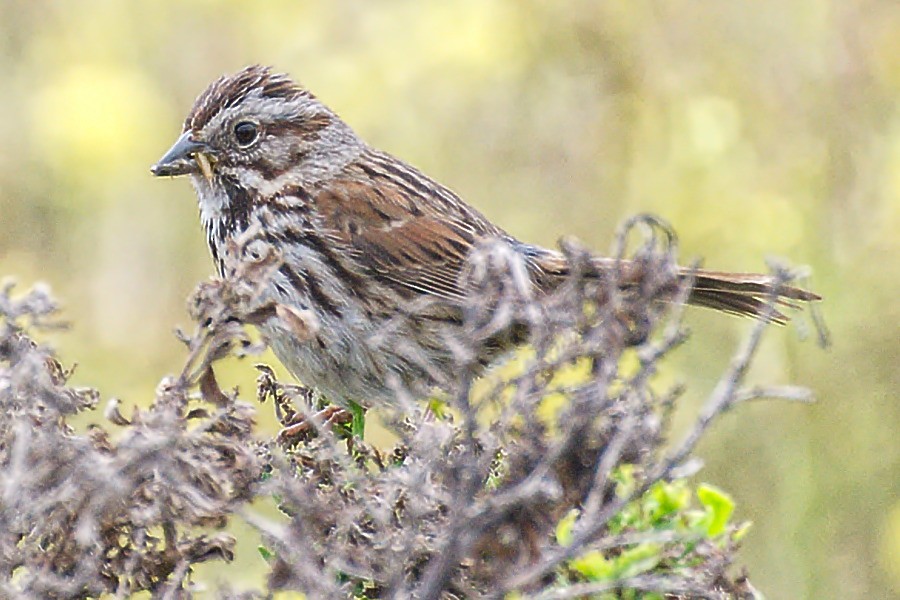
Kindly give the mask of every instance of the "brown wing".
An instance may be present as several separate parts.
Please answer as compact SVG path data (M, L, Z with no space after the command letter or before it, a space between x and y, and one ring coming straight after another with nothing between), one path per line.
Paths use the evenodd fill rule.
M447 189L408 165L383 153L370 150L342 178L332 180L316 194L314 203L319 217L335 241L349 253L364 274L389 285L403 297L412 298L424 295L451 301L463 301L466 295L458 286L459 274L472 247L481 239L495 236L513 239ZM758 316L763 314L773 287L773 278L764 275L683 270L681 277L694 277L689 303L739 315ZM524 244L518 244L524 253L529 270L536 286L546 292L552 290L569 271L565 259L560 253ZM816 295L797 288L780 286L778 304L790 305L792 300L809 301L819 299ZM612 259L597 257L592 262L595 276L604 276L616 263ZM639 280L643 275L639 265L626 262L623 284ZM777 312L772 320L783 321L787 317Z
M472 247L480 238L505 234L446 189L402 163L390 162L399 173L369 166L364 176L332 181L316 195L315 202L317 213L336 241L353 254L355 261L366 274L388 284L404 297L426 295L459 302L465 298L457 283L460 271Z

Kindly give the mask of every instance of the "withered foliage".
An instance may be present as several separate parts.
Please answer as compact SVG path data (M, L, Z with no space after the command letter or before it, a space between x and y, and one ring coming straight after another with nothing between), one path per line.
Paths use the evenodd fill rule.
M36 289L14 299L10 284L0 292L0 550L0 595L5 598L81 598L111 592L123 598L138 590L153 589L162 594L182 588L192 565L210 559L232 559L234 539L226 533L202 534L198 528L222 527L233 512L256 495L261 467L253 437L254 408L227 395L214 403L193 393L194 381L166 378L159 385L154 403L125 419L113 400L106 410L107 425L90 427L86 434L76 433L66 420L76 413L94 408L100 397L96 390L68 386L68 374L50 351L27 336L26 329L48 326L56 308L46 290Z
M277 381L271 369L259 365L258 399L273 406L284 429L276 434L254 429L255 407L217 385L212 365L225 354L255 351L243 327L276 318L301 336L318 326L310 315L259 299L260 281L279 263L275 251L248 236L225 278L201 284L190 303L196 330L182 335L188 354L182 374L162 379L152 403L126 416L109 400L100 423L79 434L67 422L74 414L93 409L101 399L97 390L70 387L67 372L49 348L34 341L31 333L55 325L56 305L41 287L16 296L9 284L0 291L0 593L5 598L86 598L109 594L122 599L145 589L160 598L185 598L193 595L192 567L203 561L232 559L235 541L224 529L232 519L244 519L260 530L265 544L259 567L268 571L268 590L218 593L220 597L262 598L280 589L300 590L310 598L501 598L511 593L540 598L584 597L603 592L656 592L669 598L753 597L747 577L728 574L737 544L730 535L711 538L682 531L621 526L621 515L657 484L693 474L700 466L691 451L712 420L739 401L762 396L806 400L806 391L795 388L742 389L740 383L766 324L757 323L684 440L670 440L669 421L679 390L658 391L650 382L665 354L687 338L680 324L680 303L670 295L675 279L674 244L649 241L629 257L642 272L641 284L621 289L614 276L604 282L579 276L589 254L573 244L562 245L573 269L569 280L549 298L533 300L518 257L501 243L487 244L473 255L466 280L473 292L460 328L448 329L446 343L454 350L459 373L454 385L429 403L398 387L396 402L375 410L396 441L376 447L350 435L347 414L301 385ZM649 565L601 578L573 567L572 561L596 550L609 560L647 542L659 550ZM479 348L513 332L527 337L528 345L504 377L493 371L477 384ZM249 507L255 498L277 499L283 518L264 518ZM646 217L626 224L618 240L621 257L627 235L637 224L659 233L659 226ZM371 343L403 345L387 330ZM624 489L618 476L626 465L633 481ZM558 528L568 518L571 526L563 541Z

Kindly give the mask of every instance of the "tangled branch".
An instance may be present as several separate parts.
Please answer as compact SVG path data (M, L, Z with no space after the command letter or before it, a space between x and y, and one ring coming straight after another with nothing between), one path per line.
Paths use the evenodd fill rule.
M319 326L312 315L262 300L260 283L279 263L276 253L250 236L235 245L227 277L202 284L190 301L194 332L180 334L188 349L181 374L163 379L149 405L124 416L117 401L108 401L101 423L80 434L66 422L75 414L94 409L101 397L95 389L73 388L52 350L32 340L30 332L56 326L56 304L42 287L16 297L10 284L0 291L0 595L11 598L86 598L108 593L121 599L144 589L163 599L191 597L193 564L233 558L235 539L224 529L232 519L246 520L262 533L268 590L239 593L220 590L220 597L262 597L281 588L299 590L311 597L400 598L536 597L572 598L605 592L711 598L750 597L755 593L745 575L728 572L745 528L730 522L731 499L713 488L698 486L696 507L687 478L701 467L693 455L696 444L718 416L744 401L765 397L809 401L809 391L794 387L742 387L768 319L757 321L682 441L671 441L670 418L682 389L658 390L653 377L670 352L688 339L681 323L682 302L671 300L672 285L681 285L683 301L691 282L678 283L673 235L651 219L640 217L621 229L615 255L640 269L639 285L622 286L616 274L602 280L582 276L590 254L574 243L562 244L571 272L565 284L540 302L530 295L521 259L501 242L485 244L471 257L465 280L472 292L461 327L446 330L446 343L457 358L456 381L427 403L397 384L396 402L377 410L394 441L376 446L353 436L343 411L304 386L277 381L271 368L259 366L258 400L271 403L284 430L274 437L254 430L255 407L218 387L213 369L218 358L258 351L243 327L278 318L301 336ZM512 330L526 333L527 344L503 365L476 380L478 349ZM252 500L277 497L282 518L264 518L250 507ZM649 228L642 246L629 255L626 242L637 227ZM373 342L404 347L388 326ZM787 284L792 273L776 267L776 280Z

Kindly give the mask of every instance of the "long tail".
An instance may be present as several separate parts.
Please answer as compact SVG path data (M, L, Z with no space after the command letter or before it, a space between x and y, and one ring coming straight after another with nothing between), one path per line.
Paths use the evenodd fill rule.
M723 272L681 268L680 278L687 279L693 276L693 282L688 299L689 304L713 309L731 314L761 318L767 314L774 295L776 305L784 307L797 306L798 302L808 302L822 300L819 295L803 289L786 285L779 285L773 276L758 274ZM769 317L773 322L786 323L789 318L776 309Z
M781 284L771 275L714 271L700 269L680 268L679 279L683 282L693 280L687 301L691 305L709 308L734 315L765 318L777 323L785 323L790 319L776 308L798 307L800 303L822 300L819 295L797 287ZM621 262L605 257L595 257L589 260L593 276L606 277L618 270L621 285L627 287L637 284L647 274L639 263L625 260ZM531 256L538 259L533 264L543 277L538 277L542 287L554 287L559 278L569 274L569 264L561 253L540 249ZM776 309L770 313L769 305L774 301Z

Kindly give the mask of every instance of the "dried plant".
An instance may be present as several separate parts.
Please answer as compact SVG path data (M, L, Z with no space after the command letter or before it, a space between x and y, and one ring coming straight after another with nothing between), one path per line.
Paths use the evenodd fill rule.
M277 381L270 368L260 365L258 400L271 402L284 429L275 437L254 430L254 407L217 385L212 366L223 355L256 351L243 327L276 318L300 336L318 326L310 315L262 300L261 284L281 258L250 231L229 248L224 277L201 285L190 302L195 331L181 336L189 352L181 375L163 379L151 404L125 417L114 402L108 403L104 423L79 435L66 420L96 406L100 397L96 390L73 388L51 349L34 342L30 332L56 326L56 306L46 290L38 288L16 297L8 284L0 294L0 594L10 598L85 598L108 594L122 598L144 589L163 599L192 597L192 565L209 560L232 560L235 539L220 530L232 519L244 519L262 531L269 589L239 593L221 590L220 597L264 597L279 589L301 590L310 598L588 597L703 598L754 597L746 575L729 573L744 527L730 523L731 500L708 485L697 487L698 507L692 508L692 487L686 479L701 467L692 450L715 417L742 401L763 396L808 401L808 391L793 387L744 389L741 384L767 322L757 322L684 439L672 440L669 424L680 390L658 390L651 381L662 360L687 338L680 320L682 303L671 301L673 285L688 293L691 281L679 280L672 234L647 217L627 222L618 239L617 256L624 257L628 234L639 224L652 233L629 258L626 290L615 275L603 281L581 276L591 254L572 243L561 245L571 270L566 282L548 297L532 299L518 258L501 243L483 244L470 257L465 277L470 294L463 327L445 332L459 374L450 389L427 402L390 380L396 400L377 409L380 417L396 441L378 448L351 434L344 413L309 388ZM476 382L482 347L513 331L526 334L528 344L509 364ZM248 504L256 497L277 497L283 519L262 518ZM388 326L370 341L403 353L405 340ZM787 284L791 273L776 267L776 281Z

